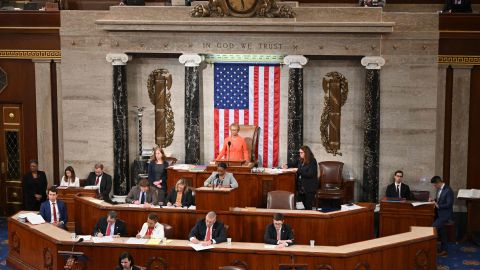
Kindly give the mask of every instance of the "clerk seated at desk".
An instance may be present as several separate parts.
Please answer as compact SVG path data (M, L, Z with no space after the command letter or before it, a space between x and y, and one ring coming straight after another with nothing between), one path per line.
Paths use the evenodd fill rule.
M90 173L87 179L87 185L92 186L96 186L98 187L99 197L100 198L104 200L109 200L110 198L110 194L112 187L112 176L104 172L104 168L103 164L99 163L97 163L94 167L94 172L90 172Z
M61 228L66 228L66 224L68 219L66 206L64 202L60 200L57 200L57 188L53 186L48 189L48 200L42 203L40 209L40 214L46 222L53 224Z
M74 170L72 166L68 166L65 170L64 172L64 176L62 176L62 178L60 182L60 186L65 187L80 187L80 181L78 177L77 178Z
M192 243L197 244L201 244L205 246L218 243L226 242L226 231L223 223L216 220L216 213L212 211L207 214L205 219L198 221L192 229L189 235L189 239Z
M265 244L277 245L280 247L285 247L289 246L294 245L294 235L293 231L290 226L284 223L284 219L283 214L279 213L275 213L273 217L273 223L266 226L264 237Z
M136 236L138 238L148 238L163 239L164 237L164 226L158 222L158 217L155 213L150 213L148 216L147 221L143 225L141 229Z
M240 131L240 127L238 123L232 123L230 126L230 130L231 134L229 137L225 138L223 146L219 154L215 160L219 160L223 159L233 161L250 161L248 149L244 138L238 135L239 131Z
M146 179L141 179L138 184L138 185L132 188L128 194L126 199L124 200L128 203L137 204L137 205L141 204L145 207L150 207L153 205L157 205L159 201L158 200L157 193L151 189L149 185L149 181ZM163 204L163 199L162 202Z
M125 237L127 236L125 223L117 218L117 211L109 211L107 217L101 217L96 224L93 230L92 235L99 237L107 236L118 237Z
M194 205L194 201L192 193L192 191L188 188L187 187L184 179L179 179L176 184L175 186L168 195L166 200L167 202L167 206L184 207L184 206L188 207L192 205Z
M386 197L391 198L405 198L406 200L410 200L412 199L411 192L409 186L403 183L402 184L403 172L404 171L398 170L394 173L394 183L391 184L387 186L386 191Z
M230 173L226 172L227 167L226 163L219 163L217 166L217 172L213 172L206 181L205 179L204 186L206 187L210 187L213 185L216 187L223 187L238 188L238 183L234 177L232 173Z

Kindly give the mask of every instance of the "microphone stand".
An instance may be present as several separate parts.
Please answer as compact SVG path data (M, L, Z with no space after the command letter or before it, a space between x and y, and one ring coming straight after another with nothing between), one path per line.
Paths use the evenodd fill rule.
M228 141L228 145L227 143L228 147L227 161L227 165L230 166L229 162L230 160L230 153L231 141Z

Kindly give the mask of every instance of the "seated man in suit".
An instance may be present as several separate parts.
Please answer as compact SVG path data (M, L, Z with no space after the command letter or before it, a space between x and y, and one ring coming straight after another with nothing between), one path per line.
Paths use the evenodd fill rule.
M226 172L227 167L226 163L219 163L217 166L217 172L213 172L206 181L205 179L204 186L206 187L210 187L213 185L216 187L225 187L238 188L238 183L231 173Z
M149 181L147 179L143 179L139 181L138 185L132 188L126 198L126 203L141 204L145 206L143 207L151 207L152 205L156 205L158 204L158 200L157 193L153 190L151 189L149 185Z
M185 206L188 207L194 204L192 192L189 188L187 188L186 184L184 179L179 179L176 184L175 186L168 195L166 200L168 206L172 206L181 207Z
M137 235L135 236L138 238L147 238L163 239L165 234L164 233L164 226L158 222L158 217L155 213L150 213L148 216L147 221L143 225L141 229Z
M212 244L221 243L226 241L226 231L223 223L216 220L216 213L212 211L206 215L206 218L199 221L196 224L192 229L189 235L189 239L192 243L197 244L201 244L207 246Z
M57 200L57 188L53 186L48 189L48 200L42 203L40 209L40 214L46 222L50 223L62 228L66 229L66 224L68 219L66 206L64 202L60 200Z
M440 176L434 176L430 181L437 190L437 194L435 200L431 199L429 201L435 201L435 210L436 218L432 226L436 228L439 237L441 241L441 247L438 256L448 256L447 247L448 240L444 225L453 217L453 212L454 194L452 189L444 183Z
M112 187L112 177L108 174L103 171L104 167L102 163L97 163L96 165L95 163L95 168L94 172L90 172L90 173L87 179L87 185L94 186L98 186L99 198L105 200L110 200L110 194Z
M411 200L412 198L409 186L403 183L402 184L403 172L404 171L398 170L394 173L394 183L391 184L387 186L386 193L386 197L393 198L404 198L407 200Z
M290 246L294 244L294 235L292 230L290 226L284 223L283 214L279 213L275 213L273 217L273 223L266 226L265 230L264 239L266 244L278 245L278 247L285 247Z
M117 211L109 211L107 217L101 217L97 222L93 230L92 235L99 237L107 236L118 237L125 237L127 236L125 223L122 221L117 219Z

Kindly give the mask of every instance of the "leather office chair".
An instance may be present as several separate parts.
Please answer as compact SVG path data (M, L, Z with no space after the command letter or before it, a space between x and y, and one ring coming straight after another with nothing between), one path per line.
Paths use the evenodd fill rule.
M166 238L169 239L173 238L174 234L173 233L173 227L170 225L165 223L161 223L164 227L164 233Z
M251 159L246 161L249 162L254 162L256 161L255 157L255 153L257 148L259 132L259 127L255 125L240 125L239 124L240 128L238 135L244 138L249 152L250 158Z
M428 201L430 196L430 192L428 191L418 191L412 190L411 192L412 196L412 200L415 201L426 202Z
M321 206L321 201L325 199L330 200L340 199L343 204L353 200L353 181L344 181L342 174L343 168L344 163L336 161L326 161L322 162L319 162L319 166L320 174L319 178L320 184L320 188L317 192L316 196L317 202L317 208Z
M294 193L293 193L286 191L269 191L267 195L267 208L270 209L288 209L292 210L296 208L295 207Z

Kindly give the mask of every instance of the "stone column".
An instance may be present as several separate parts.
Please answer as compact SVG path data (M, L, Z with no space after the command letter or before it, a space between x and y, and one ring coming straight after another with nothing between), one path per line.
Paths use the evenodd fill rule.
M37 145L39 169L45 171L49 186L54 183L53 149L52 110L51 81L50 67L51 59L34 59L35 75L36 114L37 130Z
M284 58L284 63L289 66L288 110L288 125L287 158L290 163L294 162L298 157L299 148L303 145L303 66L309 61L304 55L289 55Z
M363 201L374 202L378 202L379 174L379 157L380 135L380 68L385 64L385 60L381 57L365 57L361 59L361 63L366 69L365 102L364 131L364 153L363 176Z
M129 176L129 168L128 125L128 101L127 94L126 71L126 64L129 59L128 55L124 54L107 54L106 59L108 62L112 63L113 67L113 140L114 167L113 180L113 190L115 195L126 195L129 184L128 182Z
M199 54L184 54L179 57L179 62L185 65L185 140L185 164L198 164L200 161L200 110L199 106L200 102L200 87L199 66L203 59Z

